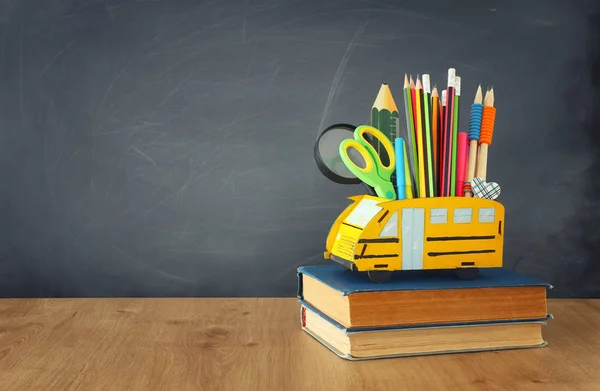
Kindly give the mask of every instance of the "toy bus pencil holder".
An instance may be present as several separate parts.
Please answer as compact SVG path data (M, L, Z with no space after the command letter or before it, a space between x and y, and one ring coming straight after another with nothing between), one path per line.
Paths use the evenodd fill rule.
M370 280L377 283L387 282L395 271L453 269L460 279L475 279L480 268L493 268L502 267L505 210L502 204L492 199L472 197L430 197L395 200L369 195L349 196L352 202L336 219L326 239L325 258L341 264L345 268L354 272L367 273Z

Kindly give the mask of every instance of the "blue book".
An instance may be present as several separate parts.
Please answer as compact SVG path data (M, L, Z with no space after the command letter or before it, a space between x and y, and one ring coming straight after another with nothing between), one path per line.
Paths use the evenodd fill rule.
M388 328L348 329L303 300L301 300L301 326L304 331L337 355L347 360L360 360L422 355L457 353L497 350L543 347L547 345L542 334L542 328L551 317L510 321L455 323L440 325L427 325L407 326Z
M471 280L458 280L452 271L401 271L386 284L373 283L362 273L353 272L338 265L318 266L306 266L298 268L298 298L321 312L342 326L352 330L417 325L426 325L526 320L547 318L547 289L553 288L549 283L503 268L482 269L478 278Z

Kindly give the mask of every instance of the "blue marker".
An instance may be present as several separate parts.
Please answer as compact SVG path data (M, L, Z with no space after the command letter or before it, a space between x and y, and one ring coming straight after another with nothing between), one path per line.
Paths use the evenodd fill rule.
M404 152L405 154L404 140L401 138L396 138L395 141L396 173L397 195L397 200L402 200L406 199L406 186L405 167L405 163Z

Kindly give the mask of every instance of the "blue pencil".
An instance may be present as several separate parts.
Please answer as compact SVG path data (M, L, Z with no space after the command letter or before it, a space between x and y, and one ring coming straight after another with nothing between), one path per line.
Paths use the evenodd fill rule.
M396 170L397 197L398 200L402 200L406 199L406 182L405 163L404 152L405 154L404 140L401 138L395 138L395 148Z

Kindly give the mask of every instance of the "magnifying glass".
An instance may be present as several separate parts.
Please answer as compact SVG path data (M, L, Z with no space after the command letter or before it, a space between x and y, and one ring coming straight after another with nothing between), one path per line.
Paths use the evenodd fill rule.
M319 135L314 147L314 158L317 166L323 175L332 181L341 184L363 184L369 195L376 195L374 189L357 178L346 166L342 160L339 151L339 147L342 141L354 138L354 133L356 126L350 124L338 123L330 126L324 129ZM363 167L367 164L357 150L349 150L348 153L350 158L360 166Z

